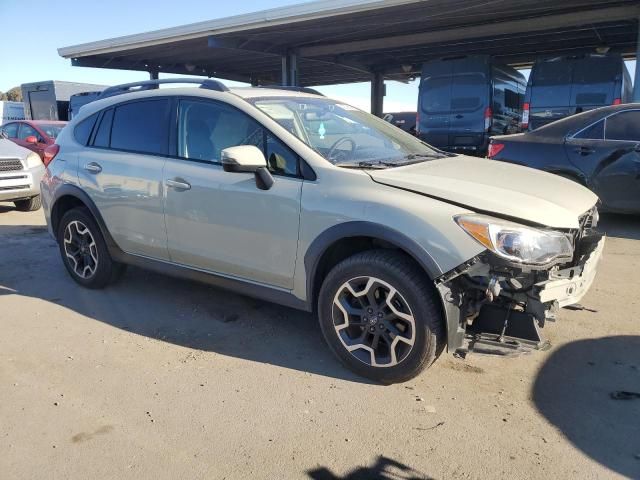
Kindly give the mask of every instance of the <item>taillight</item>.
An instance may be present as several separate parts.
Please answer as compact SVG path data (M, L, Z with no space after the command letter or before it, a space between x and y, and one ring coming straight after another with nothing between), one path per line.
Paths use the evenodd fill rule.
M621 98L616 98L613 102L612 106L613 105L621 105L622 103L622 102Z
M492 142L489 144L488 151L488 158L493 158L497 155L505 148L505 144Z
M529 124L530 110L530 104L528 103L524 103L523 107L522 122L522 126L524 129L528 128Z
M485 131L489 131L489 130L491 126L493 114L492 109L491 107L487 107L485 110L484 114L484 118L485 124L484 122Z
M47 167L59 152L60 148L58 144L51 144L44 149L43 160L43 164Z

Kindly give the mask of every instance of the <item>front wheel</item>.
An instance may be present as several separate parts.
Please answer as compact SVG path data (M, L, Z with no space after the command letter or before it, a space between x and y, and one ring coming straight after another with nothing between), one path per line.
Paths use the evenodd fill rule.
M430 283L425 273L410 259L401 253L388 250L373 250L354 255L337 265L327 276L320 291L318 309L321 328L329 347L346 366L358 374L385 384L407 381L416 376L433 362L444 346L444 318L436 297L435 287Z
M24 200L15 201L14 204L17 210L25 212L31 211L35 211L41 208L42 204L40 194L35 196Z

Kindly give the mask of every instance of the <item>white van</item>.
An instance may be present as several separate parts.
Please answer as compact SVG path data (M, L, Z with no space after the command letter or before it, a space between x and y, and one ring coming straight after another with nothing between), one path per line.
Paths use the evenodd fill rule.
M25 120L24 104L23 102L7 101L0 101L0 125L5 123L9 121L20 120Z

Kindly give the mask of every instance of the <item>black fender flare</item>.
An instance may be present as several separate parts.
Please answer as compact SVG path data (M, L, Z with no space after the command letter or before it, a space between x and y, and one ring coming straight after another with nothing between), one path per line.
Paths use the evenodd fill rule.
M124 254L112 237L105 223L103 218L94 202L87 193L77 186L70 184L64 184L56 189L55 195L51 204L51 221L54 234L57 234L58 225L60 218L54 218L54 214L56 207L58 201L65 197L73 197L83 203L85 207L89 210L96 222L106 243L110 254L115 258L121 258Z
M404 234L386 226L366 221L351 221L335 225L327 229L315 238L305 253L304 260L307 282L307 300L311 305L315 300L314 296L318 286L314 284L320 260L329 247L339 240L352 237L372 237L392 244L406 251L425 271L432 281L443 273L437 263L429 253L417 243Z

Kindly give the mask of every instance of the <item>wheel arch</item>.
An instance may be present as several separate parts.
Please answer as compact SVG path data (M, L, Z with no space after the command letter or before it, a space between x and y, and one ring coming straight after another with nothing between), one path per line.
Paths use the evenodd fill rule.
M319 235L311 244L305 254L304 261L307 278L307 299L312 310L316 309L319 291L324 279L333 266L351 255L367 250L377 248L387 248L399 250L410 258L423 269L428 277L433 280L443 273L434 258L423 248L407 236L391 228L370 222L356 221L339 224L329 228Z

